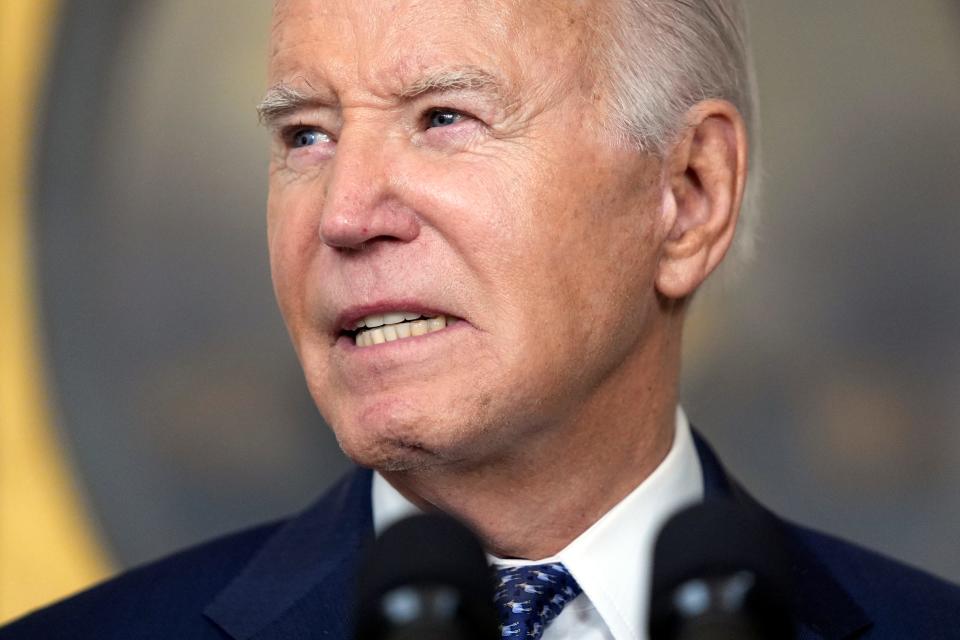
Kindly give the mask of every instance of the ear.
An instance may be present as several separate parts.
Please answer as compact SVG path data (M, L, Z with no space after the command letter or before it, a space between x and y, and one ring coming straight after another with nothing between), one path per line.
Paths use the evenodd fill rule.
M732 242L742 200L747 170L747 137L745 124L737 109L729 102L721 100L708 100L696 104L686 115L686 128L681 137L671 148L664 162L663 189L663 220L666 228L655 285L660 293L670 299L682 299L691 296L723 258Z

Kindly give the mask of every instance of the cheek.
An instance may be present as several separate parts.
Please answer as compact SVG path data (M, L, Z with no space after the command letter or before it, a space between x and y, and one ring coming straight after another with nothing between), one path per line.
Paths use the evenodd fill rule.
M643 184L633 189L628 176L594 176L574 171L552 181L552 189L541 189L537 200L527 205L534 210L535 229L529 231L528 254L522 263L523 288L529 292L526 302L540 315L537 325L551 330L538 332L538 340L550 343L547 349L559 352L605 350L613 343L632 340L651 309L656 258L655 222L658 211L657 195Z
M413 155L391 165L399 198L415 212L439 241L425 246L424 264L442 274L437 280L437 286L471 288L460 297L487 300L498 298L505 282L513 278L530 252L530 236L533 228L529 181L525 178L526 168L519 162L508 162L500 155L487 151L440 160Z

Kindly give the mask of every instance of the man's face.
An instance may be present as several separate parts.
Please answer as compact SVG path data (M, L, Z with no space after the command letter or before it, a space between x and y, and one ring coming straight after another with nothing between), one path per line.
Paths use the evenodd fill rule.
M653 283L661 232L658 162L610 144L600 132L607 119L591 53L596 43L586 22L589 7L572 10L567 2L452 0L442 3L425 0L288 0L277 5L272 37L269 84L294 89L300 97L270 114L273 143L268 214L270 253L275 292L314 399L348 454L362 464L395 469L454 464L477 464L571 424L642 352L657 303ZM456 319L442 330L416 335L432 326L372 330L357 343L356 325L382 323L385 313ZM412 336L365 346L393 336Z

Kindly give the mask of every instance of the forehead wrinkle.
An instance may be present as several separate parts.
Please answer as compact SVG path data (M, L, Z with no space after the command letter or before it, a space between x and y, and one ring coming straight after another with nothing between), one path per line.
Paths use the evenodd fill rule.
M509 107L530 89L543 90L558 82L541 76L535 68L516 68L517 40L525 40L521 36L535 33L541 41L555 42L558 27L565 37L577 21L562 19L583 16L582 0L569 7L570 0L538 0L529 4L507 0L463 0L460 28L483 26L477 34L483 44L464 42L440 16L428 15L428 23L438 19L436 35L443 34L427 48L422 40L412 51L409 42L397 39L404 33L424 28L421 11L406 12L402 9L421 8L418 0L399 0L395 4L375 5L378 9L359 13L364 3L330 4L316 0L279 1L275 8L273 63L280 76L283 70L306 73L311 77L320 72L330 81L322 83L338 89L334 105L346 99L348 87L362 88L359 93L387 102L402 102L427 93L473 91L492 96L501 104ZM289 42L278 26L291 18L295 8L304 9L302 18L309 23L326 23L325 32L336 22L338 48L331 49L319 58L299 49L306 46L305 41ZM284 105L264 99L261 112L265 118L288 112ZM460 61L448 60L449 66L436 59L438 50L448 50L447 56L459 57ZM500 61L506 65L507 76L500 72ZM435 66L423 58L434 58ZM482 64L492 59L494 66ZM333 40L320 41L330 46Z

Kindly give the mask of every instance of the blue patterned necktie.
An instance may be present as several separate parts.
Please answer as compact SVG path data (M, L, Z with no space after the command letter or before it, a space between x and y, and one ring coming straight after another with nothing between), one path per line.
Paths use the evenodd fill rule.
M501 568L497 570L495 600L501 620L501 637L506 638L517 638L523 640L540 640L546 626L559 615L564 606L583 591L566 567L559 563L548 564Z

